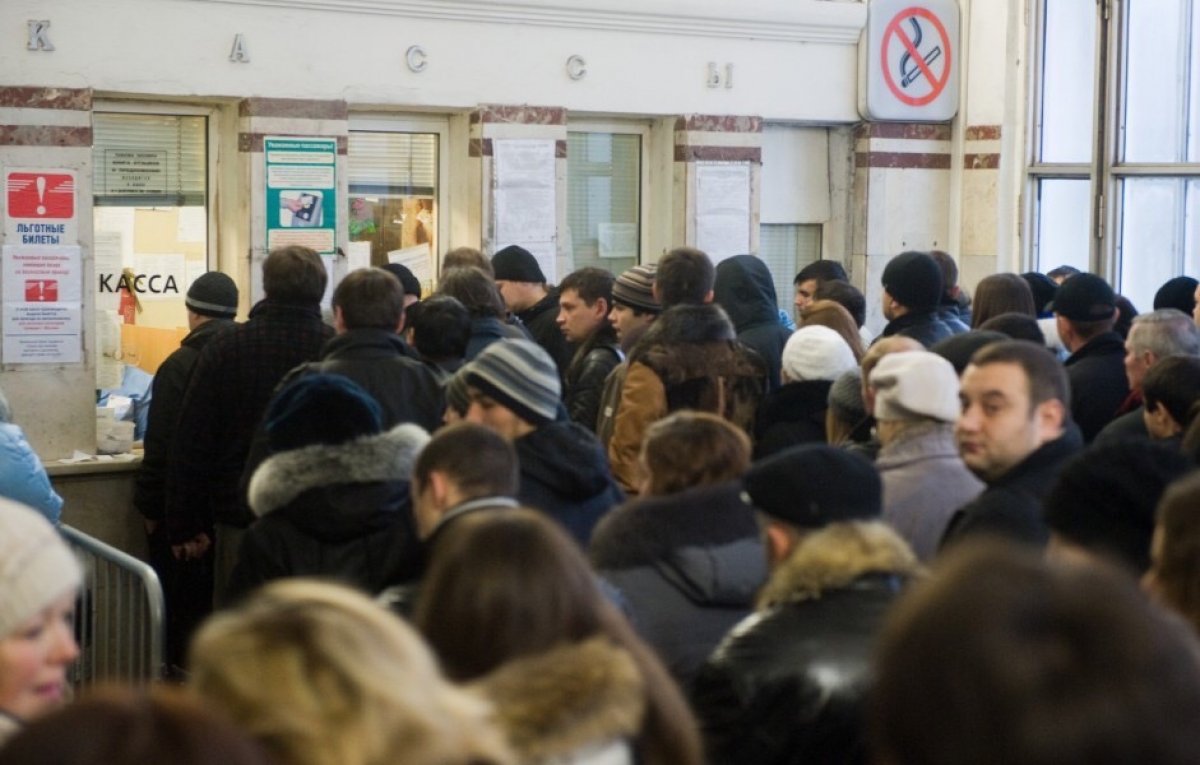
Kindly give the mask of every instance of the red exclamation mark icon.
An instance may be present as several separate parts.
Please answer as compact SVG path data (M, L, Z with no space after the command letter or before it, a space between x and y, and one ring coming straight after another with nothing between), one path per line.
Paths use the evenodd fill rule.
M36 211L38 215L45 215L46 209L44 202L46 186L46 181L45 177L39 175L36 179L36 184L38 196L38 204Z

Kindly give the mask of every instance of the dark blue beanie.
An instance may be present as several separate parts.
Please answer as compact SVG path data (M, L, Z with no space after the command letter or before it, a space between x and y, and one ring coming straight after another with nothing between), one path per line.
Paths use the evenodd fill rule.
M332 374L309 374L301 377L288 385L274 397L267 410L265 428L272 453L292 450L316 444L336 445L367 435L379 434L383 426L382 410L374 398L360 386L345 376Z

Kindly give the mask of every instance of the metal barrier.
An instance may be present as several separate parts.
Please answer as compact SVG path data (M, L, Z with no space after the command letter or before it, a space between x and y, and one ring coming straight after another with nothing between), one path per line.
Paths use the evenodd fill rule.
M81 654L70 673L70 680L76 689L103 682L139 683L161 679L164 671L165 612L162 589L157 575L148 564L73 528L62 524L60 530L81 561L84 571L84 581L77 606L75 626Z

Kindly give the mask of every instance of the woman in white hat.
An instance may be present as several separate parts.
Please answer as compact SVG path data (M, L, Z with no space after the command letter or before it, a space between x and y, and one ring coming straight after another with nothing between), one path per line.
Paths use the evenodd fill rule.
M0 499L0 745L24 723L58 707L64 700L67 688L66 670L80 653L74 638L73 613L81 576L79 564L53 526L34 510L10 500Z

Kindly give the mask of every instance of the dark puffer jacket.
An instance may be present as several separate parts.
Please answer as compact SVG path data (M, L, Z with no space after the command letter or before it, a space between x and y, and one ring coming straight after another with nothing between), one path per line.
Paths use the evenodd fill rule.
M828 394L833 382L822 380L792 382L767 395L758 411L755 432L754 458L760 459L791 447L806 443L824 443L826 439L825 417L828 406Z
M625 358L616 339L615 331L606 320L604 325L592 334L579 348L566 374L564 388L564 403L571 420L595 432L606 381L609 375Z
M276 454L261 464L250 484L250 505L259 518L245 533L227 593L232 601L263 583L280 577L311 576L334 578L373 594L396 582L414 578L421 564L421 550L410 505L409 482L416 455L430 437L420 427L406 423L388 432L337 445L316 445Z
M921 343L927 348L955 334L954 330L939 318L938 314L933 311L909 313L890 321L885 327L880 337L899 335L910 337Z
M530 307L516 313L517 318L522 322L532 339L545 349L555 362L561 378L565 377L566 372L570 365L576 349L574 344L567 341L557 323L557 318L559 311L559 290L551 287L546 296Z
M717 267L714 288L714 300L725 310L735 327L738 341L758 354L767 366L768 390L777 390L781 383L781 355L791 332L780 323L775 286L769 270L760 258L750 255L739 255L722 261Z
M711 764L799 765L803 763L867 763L863 705L869 689L874 639L905 581L919 570L910 549L885 523L835 524L809 536L772 575L760 599L757 612L735 628L713 654L696 679L693 692L694 707L702 727Z
M1116 418L1118 410L1130 393L1124 363L1124 340L1115 332L1105 332L1089 340L1066 360L1065 366L1070 385L1072 417L1079 427L1085 443L1090 443L1108 423Z
M515 441L520 470L520 485L517 498L522 503L542 511L562 524L583 546L587 546L594 527L601 517L624 498L613 479L595 434L575 423L559 421L547 424Z
M621 590L638 633L651 644L676 679L686 687L722 637L751 610L755 594L766 579L766 556L753 508L742 499L740 481L714 486L703 486L673 495L635 500L611 512L597 528L590 544L590 557L600 576Z

